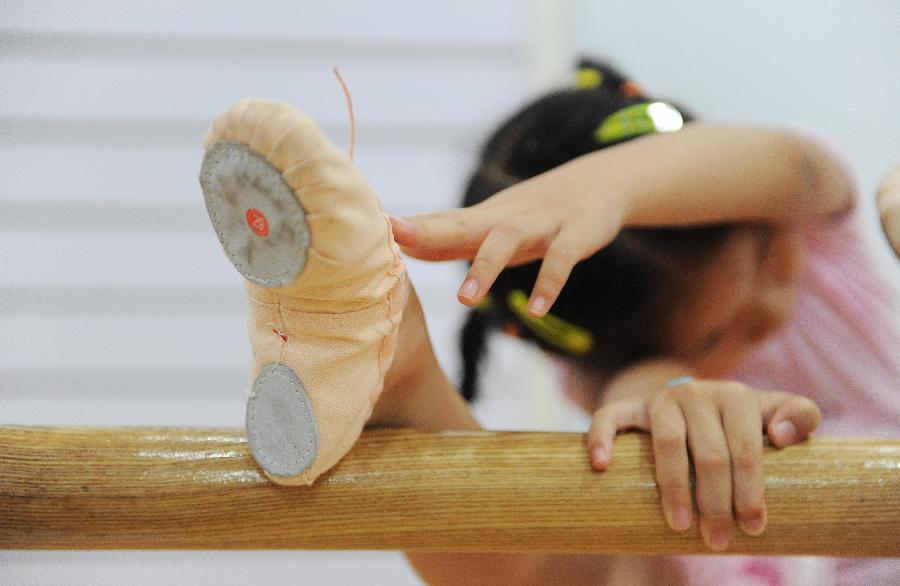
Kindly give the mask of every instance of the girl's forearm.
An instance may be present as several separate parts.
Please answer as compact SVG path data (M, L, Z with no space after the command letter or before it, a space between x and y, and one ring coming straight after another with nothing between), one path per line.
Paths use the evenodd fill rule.
M744 221L797 222L838 213L846 209L852 200L852 182L842 164L819 145L788 132L749 127L737 127L692 123L679 132L652 135L581 157L550 173L569 174L566 183L600 187L604 193L623 198L625 226L662 226Z
M698 374L688 364L674 359L664 358L656 358L634 364L617 373L604 387L598 398L595 410L605 405L618 401L630 399L642 399L654 396L666 388L668 382L676 378L684 376L693 376Z

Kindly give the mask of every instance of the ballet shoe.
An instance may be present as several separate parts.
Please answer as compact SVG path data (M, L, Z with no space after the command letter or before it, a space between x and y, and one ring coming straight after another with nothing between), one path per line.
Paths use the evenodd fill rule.
M200 173L200 182L210 219L227 257L244 278L249 304L249 336L252 348L251 385L246 408L246 436L252 454L268 478L279 484L306 486L335 465L355 443L379 396L396 347L397 333L408 291L405 269L388 220L375 193L347 155L329 142L315 123L306 115L281 102L245 98L215 118L204 139L205 154Z

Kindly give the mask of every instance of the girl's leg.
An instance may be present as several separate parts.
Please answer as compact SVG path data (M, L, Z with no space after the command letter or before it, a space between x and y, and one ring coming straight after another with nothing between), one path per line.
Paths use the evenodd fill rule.
M408 300L399 329L397 346L392 364L386 375L384 388L367 425L383 427L406 427L422 431L459 430L476 430L480 428L467 405L443 371L438 363L430 341L422 308L413 286L409 284Z

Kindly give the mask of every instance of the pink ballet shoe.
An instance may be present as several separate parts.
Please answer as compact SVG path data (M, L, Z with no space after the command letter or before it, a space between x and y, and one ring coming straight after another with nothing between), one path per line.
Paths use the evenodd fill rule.
M308 484L335 465L355 443L383 387L385 374L391 362L407 292L405 270L387 218L375 193L345 154L329 142L310 118L282 102L245 98L216 118L204 140L206 151L199 177L210 219L227 256L245 279L250 305L249 334L253 352L252 389L247 403L246 433L251 452L270 479L281 484Z

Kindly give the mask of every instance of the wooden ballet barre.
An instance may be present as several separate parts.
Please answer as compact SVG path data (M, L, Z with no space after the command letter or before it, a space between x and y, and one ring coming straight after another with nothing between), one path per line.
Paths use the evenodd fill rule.
M639 554L706 553L695 522L687 534L674 534L663 522L653 472L653 459L647 435L629 434L617 438L614 465L602 474L589 469L582 433L454 432L430 434L401 430L366 430L351 453L312 487L284 487L268 482L252 460L242 431L235 429L127 428L63 428L0 426L0 549L364 549L428 551L579 552ZM900 440L819 438L782 450L765 450L766 497L769 509L768 528L762 537L750 538L735 530L729 553L852 556L900 556Z

